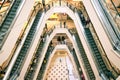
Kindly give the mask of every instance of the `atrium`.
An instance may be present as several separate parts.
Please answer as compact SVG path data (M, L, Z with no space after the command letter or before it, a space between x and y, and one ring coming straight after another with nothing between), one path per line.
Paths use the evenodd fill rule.
M120 0L0 0L0 80L120 80Z

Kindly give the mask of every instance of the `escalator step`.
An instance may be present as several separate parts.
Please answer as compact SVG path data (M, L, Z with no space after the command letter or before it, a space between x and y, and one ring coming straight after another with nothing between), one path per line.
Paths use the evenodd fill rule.
M102 61L102 57L101 56L97 56L97 59L101 59Z
M99 51L97 50L93 51L97 54L99 54Z
M3 34L1 37L0 35L0 40L1 42L4 36ZM0 34L2 34L1 32Z
M12 22L7 22L5 23L3 29L4 27L8 29L11 23Z
M16 13L12 11L7 15L12 15L13 17Z
M103 71L107 71L107 69L106 68L102 68Z
M12 8L11 11L15 13L16 13L16 9Z
M7 17L12 20L14 19L14 15L11 14Z
M1 32L6 32L8 30L4 28L3 29L2 27Z
M104 68L105 66L106 65L101 65L101 68Z
M2 34L1 38L3 39L6 33L3 31L0 32Z
M11 18L7 18L6 21L7 22L12 22L12 19Z

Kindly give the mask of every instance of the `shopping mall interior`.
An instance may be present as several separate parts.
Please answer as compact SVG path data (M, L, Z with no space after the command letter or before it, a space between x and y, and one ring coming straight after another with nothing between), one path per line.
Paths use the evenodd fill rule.
M0 0L0 80L120 80L120 0Z

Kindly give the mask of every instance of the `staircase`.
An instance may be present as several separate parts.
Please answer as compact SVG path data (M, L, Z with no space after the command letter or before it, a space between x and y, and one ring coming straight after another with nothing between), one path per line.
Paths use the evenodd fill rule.
M76 54L75 50L72 50L73 53L72 54L74 58L75 64L76 62L77 69L79 73L80 76L82 72L83 71L79 71L79 70L81 67L77 57Z
M15 0L13 4L6 17L2 24L1 23L0 30L0 44L1 44L4 38L7 33L9 28L10 28L10 26L12 23L15 17L17 12L20 5L23 0Z
M24 60L27 54L27 52L29 49L32 41L35 33L36 31L37 25L39 21L41 16L41 12L39 10L38 14L37 14L32 26L31 27L31 28L24 43L19 54L13 67L10 74L10 78L11 76L15 76L17 71L18 71L19 74L20 70L20 69L22 65L24 62Z
M76 41L81 55L83 61L86 69L87 71L86 72L88 73L90 80L96 80L95 76L92 69L88 59L85 52L82 44L77 33L75 35L74 33Z
M24 79L27 80L33 80L34 74L35 74L38 63L38 62L40 58L43 47L44 43L41 41L38 47L37 51L33 60L36 60L36 62L32 61L31 60L32 64L31 63L30 67Z
M36 80L42 80L43 76L44 76L45 70L46 69L48 60L49 60L50 54L52 52L53 48L49 47L48 48L48 49L44 59L41 67ZM45 59L46 62L44 62Z
M107 68L102 58L100 51L99 51L97 46L90 31L89 28L85 28L85 33L89 44L91 48L97 63L98 63L99 67L99 69L103 71L105 75L106 74L107 74L108 69Z

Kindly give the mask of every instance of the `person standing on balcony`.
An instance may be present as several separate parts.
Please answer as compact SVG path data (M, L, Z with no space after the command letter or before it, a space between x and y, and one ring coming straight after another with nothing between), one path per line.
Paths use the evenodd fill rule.
M43 8L45 5L45 0L42 0Z
M63 22L64 25L64 29L66 26L66 22L64 20L64 24Z
M61 7L61 0L59 0L59 3Z
M42 0L43 8L46 12L45 4L45 0Z

